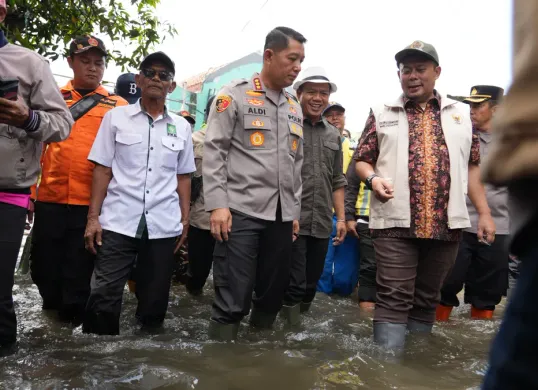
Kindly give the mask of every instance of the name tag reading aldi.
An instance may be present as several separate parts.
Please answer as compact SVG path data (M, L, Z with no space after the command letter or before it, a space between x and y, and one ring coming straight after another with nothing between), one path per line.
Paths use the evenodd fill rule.
M232 99L230 96L226 95L219 95L216 99L216 110L219 114L223 112L231 105Z

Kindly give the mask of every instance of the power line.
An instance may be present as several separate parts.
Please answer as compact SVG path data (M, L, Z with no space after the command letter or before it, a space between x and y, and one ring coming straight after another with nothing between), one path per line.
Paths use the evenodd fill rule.
M253 19L249 19L244 26L241 31L241 32L245 32L244 31L248 25L249 25L252 20ZM269 1L270 0L266 0L259 9L259 11L258 12L262 10L266 5Z

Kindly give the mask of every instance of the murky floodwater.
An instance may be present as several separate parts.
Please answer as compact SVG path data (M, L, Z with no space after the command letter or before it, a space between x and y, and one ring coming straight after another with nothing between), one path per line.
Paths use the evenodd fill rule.
M0 360L0 389L228 389L232 390L337 389L477 389L486 370L489 344L499 325L502 309L496 310L495 321L487 322L470 321L468 305L458 308L449 323L434 327L433 336L408 338L406 353L399 362L382 355L372 341L371 318L359 315L357 303L349 298L334 298L319 294L311 313L305 316L301 327L290 331L279 318L273 331L256 331L249 328L246 319L240 331L238 343L226 344L208 341L207 332L212 292L211 285L206 287L205 296L191 298L180 285L173 286L170 306L163 333L156 335L140 334L134 322L135 297L126 291L121 322L121 335L113 337L83 335L80 328L61 327L41 310L41 302L37 289L27 276L18 276L14 292L19 322L20 348L18 354Z

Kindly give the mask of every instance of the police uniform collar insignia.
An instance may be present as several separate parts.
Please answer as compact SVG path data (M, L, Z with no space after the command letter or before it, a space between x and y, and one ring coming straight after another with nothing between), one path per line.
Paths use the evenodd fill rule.
M262 91L263 89L261 79L259 77L255 77L254 79L253 77L253 89L256 91Z

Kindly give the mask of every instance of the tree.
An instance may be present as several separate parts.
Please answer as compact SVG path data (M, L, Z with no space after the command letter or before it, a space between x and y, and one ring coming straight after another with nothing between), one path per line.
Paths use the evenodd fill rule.
M113 42L119 42L112 51L109 47L110 57L124 70L128 67L136 67L154 44L162 42L167 35L172 37L178 33L171 23L159 20L155 15L156 8L161 0L7 0L8 11L3 30L10 41L31 49L52 60L56 60L60 55L67 56L68 43L73 37L98 32L108 35ZM122 46L122 50L116 49Z

